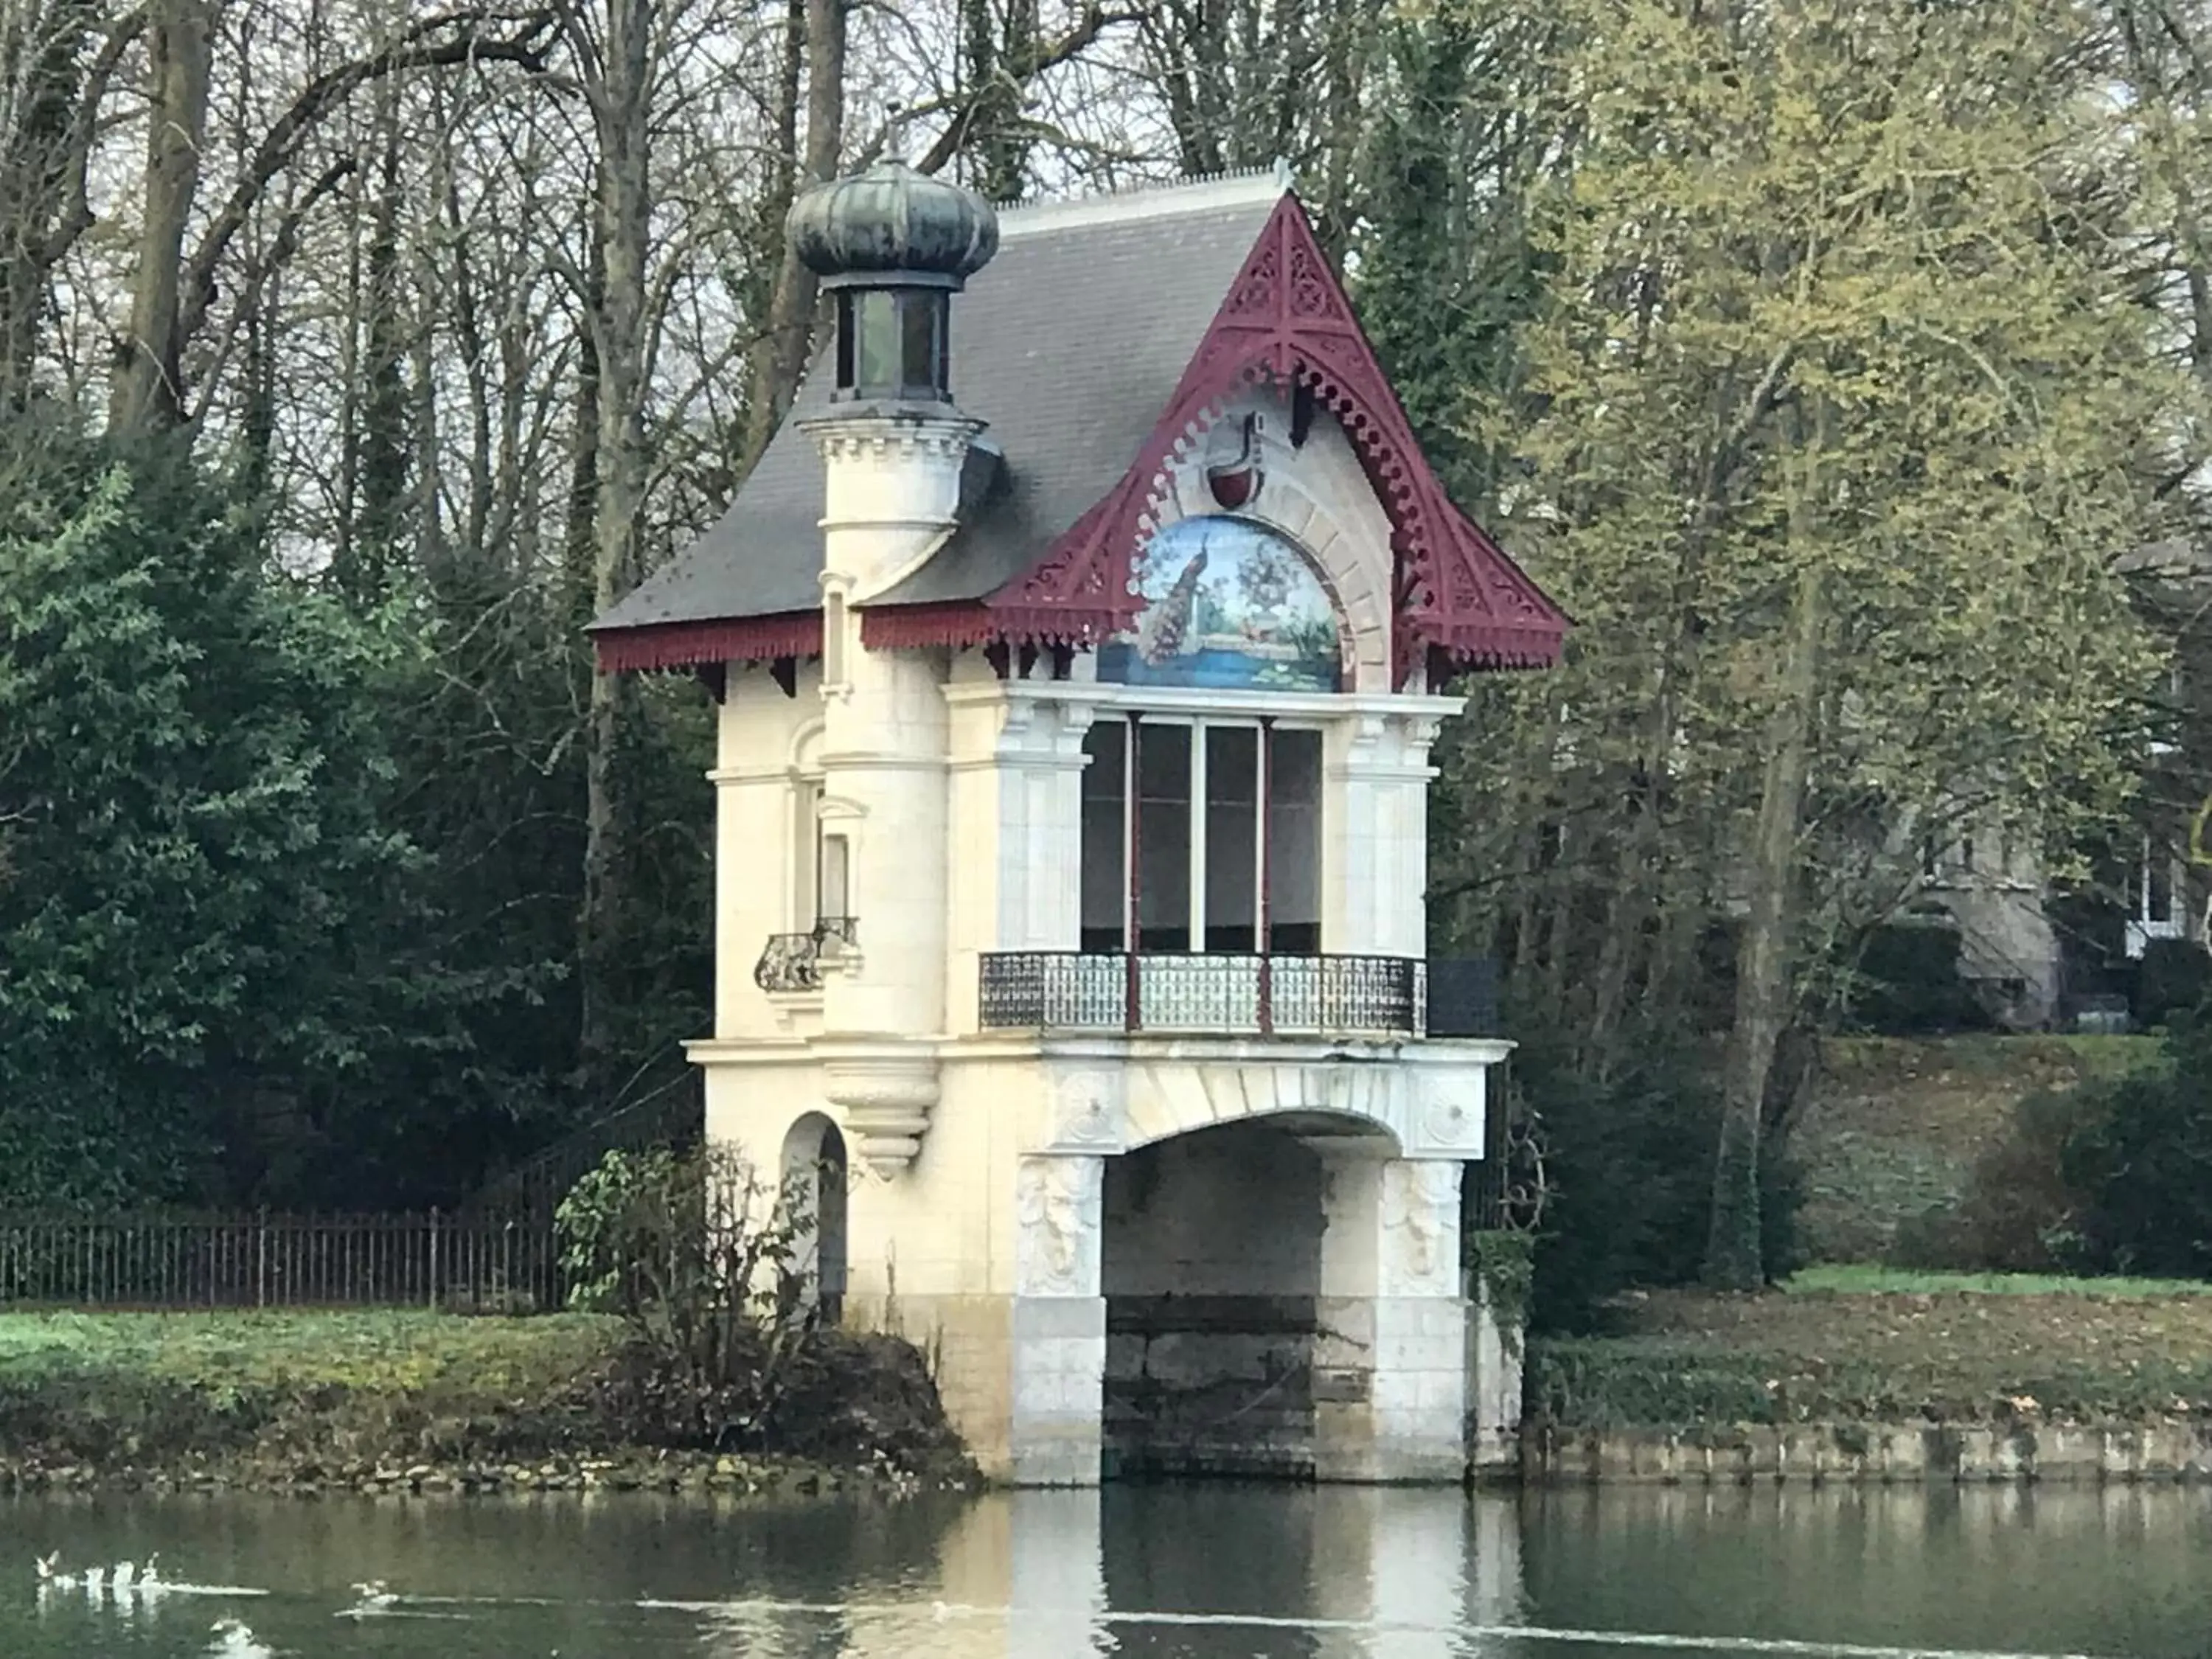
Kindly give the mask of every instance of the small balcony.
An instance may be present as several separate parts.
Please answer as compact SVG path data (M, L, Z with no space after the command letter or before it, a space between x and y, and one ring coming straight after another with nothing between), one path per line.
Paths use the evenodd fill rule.
M854 917L823 917L810 932L770 935L753 971L756 985L767 993L786 994L815 993L822 990L823 966L844 952L857 947L857 925Z
M1493 963L1480 959L1436 961L1388 955L1019 951L987 953L981 958L981 1024L984 1028L1183 1035L1249 1035L1297 1036L1492 1036L1497 1035Z

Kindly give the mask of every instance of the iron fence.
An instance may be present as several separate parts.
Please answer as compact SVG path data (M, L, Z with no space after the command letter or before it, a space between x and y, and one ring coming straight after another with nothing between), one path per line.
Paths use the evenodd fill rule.
M1419 958L1362 955L1261 955L1229 953L1025 951L986 953L981 962L981 1021L988 1028L1311 1035L1364 1033L1415 1035L1426 1029L1427 964Z
M554 1310L564 1304L566 1292L551 1218L418 1214L318 1215L0 1211L0 1304L162 1310L405 1306L507 1313Z
M704 1133L704 1088L695 1067L685 1072L642 1101L586 1125L542 1148L488 1184L464 1206L463 1219L469 1225L481 1225L495 1217L544 1219L551 1216L572 1187L611 1151L639 1152L664 1147L680 1152L696 1147Z

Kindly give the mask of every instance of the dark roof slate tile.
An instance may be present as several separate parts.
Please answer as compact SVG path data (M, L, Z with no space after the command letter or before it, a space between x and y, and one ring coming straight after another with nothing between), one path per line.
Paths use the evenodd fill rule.
M1006 216L1000 253L953 302L952 392L962 410L984 420L1006 457L1005 479L926 565L874 602L887 605L977 600L1020 574L1119 481L1146 439L1280 195L1253 180L1227 198L1218 186L1034 210ZM593 624L595 633L665 623L757 617L818 606L823 465L799 421L825 408L830 386L823 355L817 356L787 417L720 520Z

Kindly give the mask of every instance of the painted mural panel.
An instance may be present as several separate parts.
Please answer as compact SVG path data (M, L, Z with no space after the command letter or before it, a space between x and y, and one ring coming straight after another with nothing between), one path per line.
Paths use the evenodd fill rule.
M1285 538L1254 522L1230 516L1203 516L1182 520L1152 538L1135 557L1133 574L1144 605L1132 629L1099 647L1098 678L1126 684L1273 690L1337 690L1343 681L1339 619L1328 593L1302 554Z

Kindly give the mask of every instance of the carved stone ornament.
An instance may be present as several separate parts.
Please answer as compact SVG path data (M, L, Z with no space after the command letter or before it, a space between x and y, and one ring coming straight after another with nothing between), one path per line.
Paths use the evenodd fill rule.
M1119 1079L1100 1071L1078 1071L1062 1076L1056 1087L1051 1145L1076 1147L1118 1149L1121 1141L1121 1084Z
M1422 1123L1425 1139L1431 1147L1474 1150L1479 1146L1481 1124L1478 1112L1456 1097L1434 1099L1430 1102Z
M1017 1175L1017 1289L1023 1295L1095 1296L1098 1294L1103 1167L1103 1158L1083 1157L1039 1157L1022 1159Z
M1393 1160L1382 1165L1381 1205L1382 1230L1380 1291L1386 1296L1451 1294L1456 1286L1462 1164L1453 1160Z
M901 1173L915 1158L940 1091L934 1054L890 1054L836 1057L824 1061L825 1091L830 1102L844 1109L846 1127L856 1143L854 1150L877 1174L889 1178Z
M1485 1070L1476 1064L1409 1067L1404 1101L1404 1116L1399 1136L1405 1158L1477 1160L1484 1154L1488 1081Z

